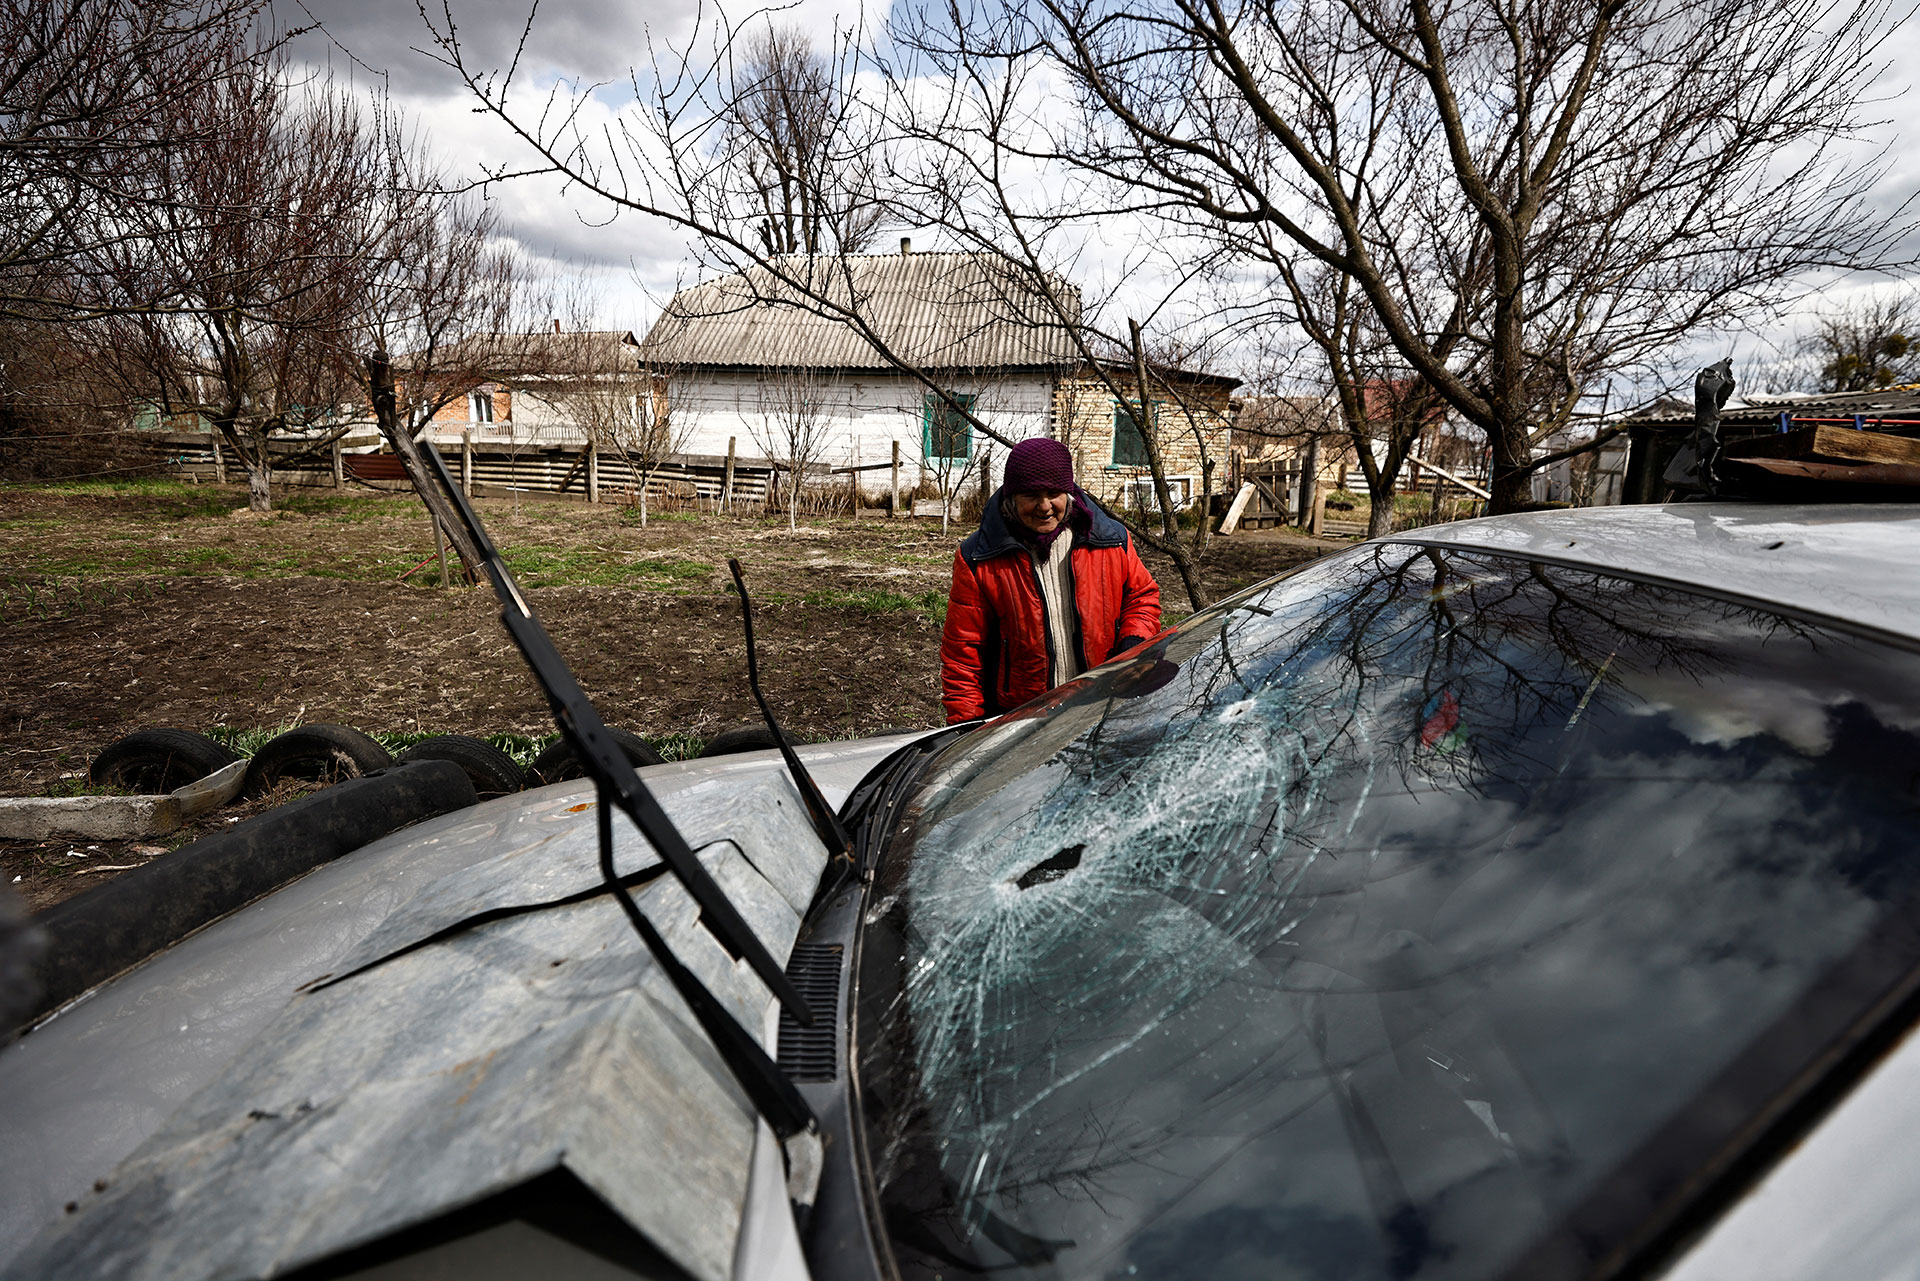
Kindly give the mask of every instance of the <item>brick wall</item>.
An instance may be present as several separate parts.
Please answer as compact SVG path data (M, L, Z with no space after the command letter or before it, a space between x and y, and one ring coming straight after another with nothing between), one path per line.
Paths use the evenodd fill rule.
M1151 477L1147 466L1114 461L1117 400L1105 382L1092 375L1060 379L1053 394L1052 432L1074 454L1076 478L1083 488L1104 501L1118 502L1132 480ZM1155 398L1151 423L1168 477L1191 476L1191 493L1200 494L1203 453L1215 463L1214 488L1223 486L1231 422L1229 389L1215 384L1177 380ZM1127 390L1130 377L1115 377L1114 383Z

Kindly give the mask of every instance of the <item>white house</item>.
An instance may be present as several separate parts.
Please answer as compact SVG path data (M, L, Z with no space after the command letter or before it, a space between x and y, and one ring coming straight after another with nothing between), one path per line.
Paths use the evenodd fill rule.
M888 464L898 442L905 486L929 480L948 493L980 484L983 463L996 474L1005 449L990 445L941 397L882 355L877 340L1010 440L1049 433L1055 386L1077 364L1067 322L1078 320L1079 291L1062 281L1050 282L1054 301L1040 295L1033 282L986 255L910 252L904 240L901 254L782 260L783 269L808 273L838 301L853 301L872 334L803 302L799 293L763 267L712 280L678 293L640 345L640 358L653 375L665 378L677 453L724 456L731 440L739 456L830 467ZM887 471L865 472L864 490L879 494L891 482Z

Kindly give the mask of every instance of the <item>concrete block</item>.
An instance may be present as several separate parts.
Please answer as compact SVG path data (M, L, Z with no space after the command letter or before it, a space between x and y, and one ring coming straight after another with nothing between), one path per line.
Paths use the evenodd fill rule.
M0 838L24 840L73 839L112 840L164 836L178 829L186 820L231 801L239 793L247 764L241 760L168 794L129 796L103 796L0 798Z

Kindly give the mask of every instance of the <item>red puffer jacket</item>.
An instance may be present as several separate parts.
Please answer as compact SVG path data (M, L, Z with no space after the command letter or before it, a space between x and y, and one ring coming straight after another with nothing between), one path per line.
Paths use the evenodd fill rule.
M1000 511L1000 492L989 499L980 528L961 544L954 561L951 593L941 647L943 700L949 723L1010 710L1049 689L1050 648L1038 578L1025 544L1014 537ZM1077 503L1071 559L1082 670L1107 661L1122 637L1146 639L1159 632L1159 588L1133 548L1124 527L1103 512Z

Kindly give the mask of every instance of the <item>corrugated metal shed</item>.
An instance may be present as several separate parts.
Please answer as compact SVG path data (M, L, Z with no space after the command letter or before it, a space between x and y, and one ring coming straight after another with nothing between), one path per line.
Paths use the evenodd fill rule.
M700 284L678 293L641 344L642 357L657 367L884 369L892 366L855 327L808 298L810 291L859 314L897 357L928 369L1051 368L1077 358L1059 313L1030 278L987 255L952 253L780 258L782 279L765 266ZM1080 301L1077 288L1055 277L1048 283L1070 320L1078 321Z

